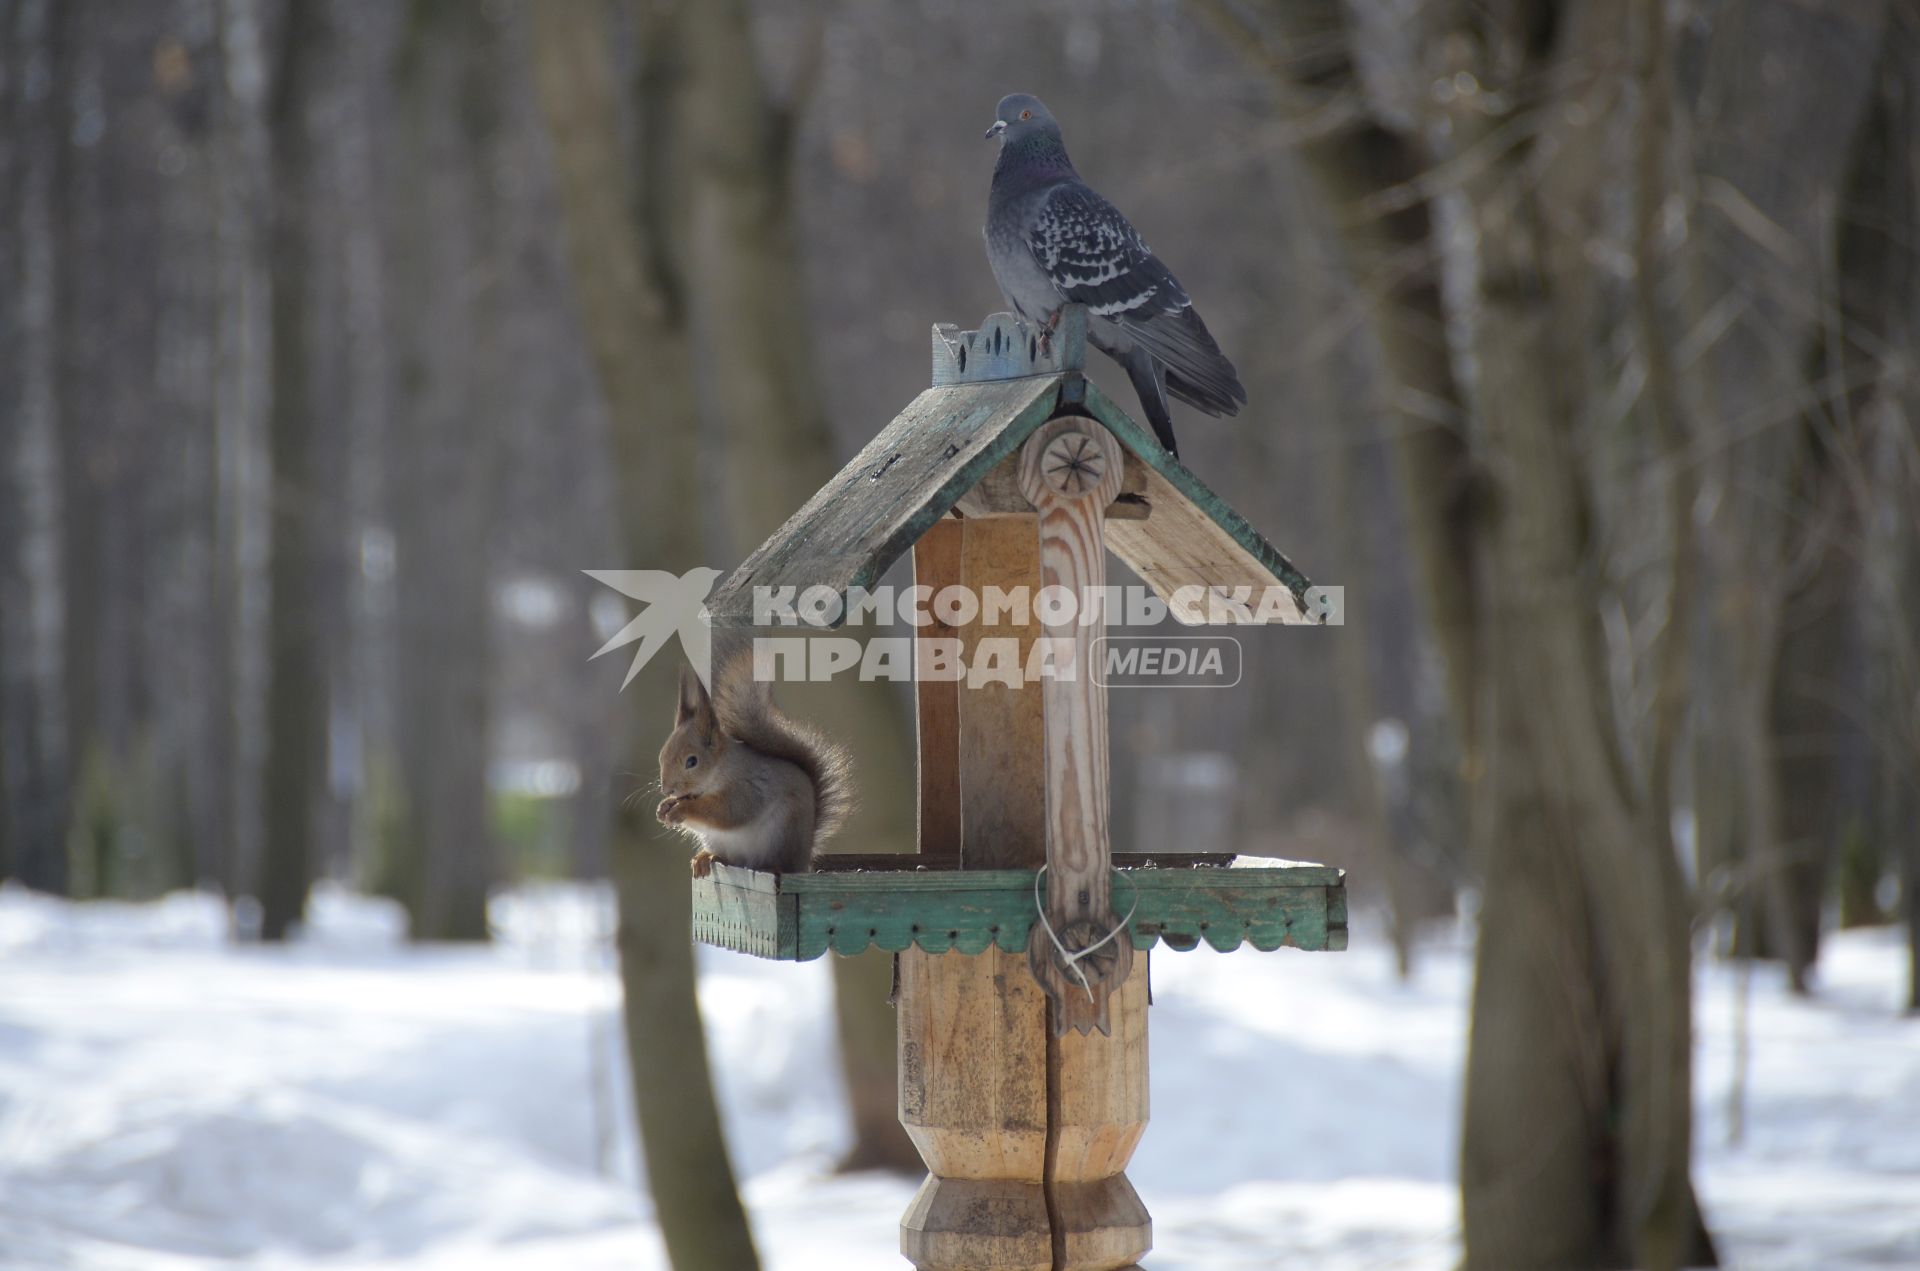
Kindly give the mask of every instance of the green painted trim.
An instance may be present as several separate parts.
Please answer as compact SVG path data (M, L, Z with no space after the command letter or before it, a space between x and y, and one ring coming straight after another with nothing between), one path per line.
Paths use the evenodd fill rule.
M914 945L933 954L955 949L974 955L995 944L1012 953L1026 949L1035 920L1033 870L895 870L829 871L783 876L716 865L710 877L692 882L693 934L706 943L761 957L805 961L831 951L849 956L874 946L896 953ZM1133 911L1129 934L1138 950L1163 942L1176 951L1193 949L1203 942L1224 952L1248 943L1259 949L1343 950L1347 940L1344 872L1324 866L1240 858L1234 867L1117 868L1113 892L1116 909Z
M1304 608L1311 582L1290 560L1271 545L1250 523L1159 444L1156 438L1089 380L1084 382L1083 409L1111 431L1136 456L1155 471L1258 561L1273 577L1289 589Z
M1348 903L1344 885L1329 888L1327 901L1328 947L1329 951L1345 951L1347 947L1348 919Z
M693 880L692 924L694 937L701 942L738 950L764 958L785 959L794 957L798 942L792 938L794 900L779 894L775 876L752 877L752 871L729 871L729 875L748 875L723 879L712 877Z

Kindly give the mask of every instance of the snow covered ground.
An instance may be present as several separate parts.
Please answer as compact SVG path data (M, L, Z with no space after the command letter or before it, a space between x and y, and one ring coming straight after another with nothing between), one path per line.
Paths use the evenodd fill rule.
M416 950L399 941L397 916L379 903L326 891L307 939L290 949L230 948L216 904L185 894L149 906L73 905L0 888L0 1266L178 1269L236 1263L275 1268L660 1268L664 1261L634 1172L602 895L574 889L518 892L495 903L500 944L489 950ZM1240 1268L1447 1268L1458 1252L1453 1167L1470 959L1458 942L1429 946L1407 986L1362 927L1348 954L1160 953L1153 958L1153 1122L1130 1173L1156 1218L1155 1271L1233 1271ZM1920 1267L1920 1022L1899 1016L1902 949L1893 931L1837 937L1814 1001L1794 1002L1764 972L1754 979L1751 1090L1745 1145L1727 1146L1726 1090L1731 1068L1732 973L1716 965L1700 975L1699 1185L1729 1265L1747 1268ZM895 1226L912 1181L829 1173L843 1142L825 963L788 967L703 949L702 990L732 1143L763 1254L772 1271L851 1271L898 1266Z

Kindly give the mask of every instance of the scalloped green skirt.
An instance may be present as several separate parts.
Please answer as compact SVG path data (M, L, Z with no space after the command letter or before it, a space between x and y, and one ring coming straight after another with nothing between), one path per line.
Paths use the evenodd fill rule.
M692 880L692 934L705 943L769 959L807 961L829 951L854 955L872 946L898 953L913 944L928 952L980 953L992 944L1012 953L1026 950L1037 913L1033 870L961 870L946 862L909 855L828 856L814 873L781 875L716 864L707 878ZM1116 915L1131 915L1128 926L1136 950L1162 942L1181 952L1205 943L1224 952L1248 943L1259 949L1345 950L1348 941L1344 871L1332 867L1242 856L1116 854L1112 895Z

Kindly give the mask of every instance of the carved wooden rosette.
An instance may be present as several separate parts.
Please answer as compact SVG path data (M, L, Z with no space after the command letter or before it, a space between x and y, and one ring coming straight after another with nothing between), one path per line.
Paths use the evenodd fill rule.
M1105 577L1104 511L1122 489L1122 450L1108 431L1091 419L1067 416L1044 425L1022 446L1019 462L1020 488L1037 512L1042 590L1035 603L1056 675L1043 681L1046 795L1045 923L1036 923L1029 945L1030 967L1052 1004L1054 1033L1110 1031L1109 998L1131 971L1133 948L1125 931L1109 939L1122 920L1112 908L1106 693L1093 672L1094 643L1106 630L1101 604ZM1073 601L1057 608L1047 601L1058 587ZM1094 950L1069 964L1068 955Z

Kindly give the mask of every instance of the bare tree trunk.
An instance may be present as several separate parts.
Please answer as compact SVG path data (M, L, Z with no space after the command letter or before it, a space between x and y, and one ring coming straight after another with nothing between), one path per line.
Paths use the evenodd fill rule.
M68 893L94 896L114 887L138 840L141 790L134 769L141 668L133 646L147 540L137 523L147 388L143 367L153 333L144 282L155 247L153 219L145 205L154 193L151 167L136 162L138 99L125 74L144 33L104 7L83 2L57 6L48 88L63 128L55 154L57 212L52 237L56 417L58 421L62 627L67 766L73 776L67 821Z
M1889 748L1890 789L1901 791L1904 815L1891 819L1898 841L1909 958L1907 1010L1920 1014L1920 537L1894 529L1886 591L1894 617L1889 623L1895 644L1897 693L1888 710L1903 726L1894 736L1907 744ZM1920 16L1907 6L1896 14L1890 37L1891 152L1895 171L1906 175L1889 191L1890 226L1910 226L1920 219ZM1898 461L1884 466L1893 508L1920 506L1920 375L1909 374L1905 382L1891 385L1885 418L1888 441L1881 453ZM1901 285L1897 308L1888 325L1895 349L1920 347L1920 243L1897 233L1890 240L1899 249L1895 271ZM1902 524L1896 515L1879 523L1896 527Z
M1698 1262L1689 1240L1699 1225L1688 1177L1690 1025L1685 887L1662 835L1652 833L1626 787L1607 687L1603 644L1582 579L1587 576L1581 494L1567 453L1570 406L1538 390L1539 367L1557 365L1545 301L1503 302L1483 271L1478 349L1485 360L1486 437L1511 465L1486 569L1487 778L1475 811L1485 870L1468 1076L1463 1171L1469 1266L1680 1266ZM1528 274L1528 289L1547 286L1543 274Z
M732 554L744 554L772 532L838 469L815 368L804 282L794 236L789 176L793 102L777 107L757 66L746 6L738 0L703 0L682 10L687 75L685 120L689 135L692 248L689 258L690 297L704 420L725 438ZM914 843L912 747L904 703L886 683L788 689L791 708L815 716L853 753L860 790L860 808L838 844L842 850L905 851ZM918 1170L921 1161L898 1121L889 955L875 951L835 962L840 1047L855 1135L847 1166Z
M5 859L0 872L40 890L64 891L68 779L62 735L58 575L58 504L51 491L57 482L52 277L56 152L65 142L59 92L27 93L29 63L51 64L61 15L51 0L23 0L0 9L0 59L4 59L0 106L0 365L9 369L0 379L0 823Z
M215 783L209 873L231 898L257 888L260 826L262 703L265 669L261 634L266 589L261 567L270 516L270 491L266 491L264 423L268 358L262 355L270 304L263 222L264 176L269 167L264 105L267 59L258 0L217 0L220 82L215 140L214 184L216 269L213 435L207 480L214 493L206 527L213 555L208 661L219 680L210 728L209 762Z
M1781 785L1799 766L1780 727L1775 681L1798 675L1794 601L1817 573L1821 536L1830 529L1817 439L1835 394L1814 379L1833 295L1835 216L1886 32L1889 4L1873 0L1815 10L1771 0L1747 7L1718 30L1708 50L1692 115L1697 128L1701 203L1696 249L1712 299L1731 316L1702 359L1714 430L1700 439L1708 518L1701 525L1703 556L1716 602L1706 613L1699 712L1713 729L1729 718L1744 730L1758 720L1762 737L1724 736L1731 744L1696 748L1704 863L1728 868L1732 890L1754 889L1756 921L1740 926L1735 953L1781 959L1796 990L1805 990L1817 951L1824 869L1808 869L1808 843L1794 843L1795 796ZM1750 75L1755 59L1776 47L1799 47L1830 91L1819 95L1781 94ZM1780 180L1777 155L1796 155L1793 180Z
M1418 917L1411 894L1409 868L1395 840L1380 765L1371 751L1369 734L1378 719L1374 681L1364 640L1349 637L1340 641L1334 655L1343 713L1347 716L1345 755L1350 785L1361 801L1361 821L1367 841L1365 860L1379 873L1398 973L1403 981L1411 976ZM1334 440L1328 448L1328 484L1336 504L1326 514L1337 527L1336 560L1347 598L1346 623L1364 630L1366 597L1375 594L1369 582L1374 576L1357 510L1366 504L1355 497L1359 488L1354 450L1359 443Z
M1461 1172L1468 1266L1692 1266L1713 1260L1691 1186L1691 1007L1688 894L1661 817L1635 798L1612 701L1607 652L1591 590L1598 576L1590 482L1575 431L1582 412L1584 233L1568 224L1595 215L1608 171L1596 103L1626 68L1625 28L1602 6L1557 16L1523 5L1462 30L1455 69L1512 98L1514 114L1540 111L1541 140L1498 145L1472 102L1452 112L1459 155L1487 145L1495 154L1462 189L1478 237L1466 330L1477 363L1476 444L1496 482L1479 538L1486 609L1479 656L1487 688L1486 781L1475 808L1486 876L1476 971ZM1647 38L1666 40L1663 19Z
M95 172L93 157L65 137L54 147L55 215L52 237L52 323L56 370L53 388L55 433L58 443L62 681L65 757L71 799L62 833L59 889L70 893L90 890L97 869L74 870L75 858L92 848L85 808L87 786L102 784L99 672L101 657L101 486L106 474L91 461L96 448L112 449L104 434L111 425L95 337L87 321L87 298L81 285L87 262L104 249L100 202L86 182ZM78 102L87 87L99 88L98 69L82 56L96 11L81 0L58 6L52 52L53 95L63 135L73 128Z
M415 940L486 940L488 892L500 874L489 806L492 522L502 419L497 348L499 294L493 164L499 127L500 47L496 21L480 6L413 0L396 70L402 148L398 181L396 288L403 409L393 494L399 576L396 617L402 704L400 758L406 808L405 856L397 872Z
M678 261L681 226L675 219L681 156L677 50L662 28L668 5L639 5L637 93L638 173L621 135L621 103L607 51L610 13L603 0L548 0L530 8L535 80L552 137L575 295L606 404L622 514L620 542L632 565L684 570L700 563L696 414ZM619 945L627 1044L641 1144L658 1221L676 1271L750 1271L759 1265L720 1127L696 999L684 852L668 845L643 791L620 790L609 862L620 909ZM652 772L672 695L673 660L660 656L639 676L637 691L623 699L624 774L633 782Z
M1675 779L1686 733L1699 573L1694 517L1700 484L1691 449L1697 428L1689 413L1676 351L1679 330L1690 328L1695 317L1693 272L1668 249L1666 223L1676 193L1690 221L1693 212L1691 182L1679 177L1685 160L1676 108L1671 33L1664 0L1635 0L1628 19L1632 83L1640 105L1633 144L1633 188L1630 232L1634 266L1631 328L1645 367L1645 407L1654 435L1654 453L1661 459L1665 543L1669 556L1665 590L1657 608L1658 638L1650 657L1651 704L1641 767L1644 792L1655 831L1672 847L1672 821L1676 808ZM1681 283L1677 304L1663 300L1677 272Z
M270 108L272 183L272 402L269 424L273 495L268 629L267 746L264 775L265 836L259 891L262 939L280 941L301 917L318 862L316 827L326 745L327 697L317 606L322 602L320 556L328 530L316 477L319 436L313 403L311 298L312 238L306 210L312 196L313 146L307 115L317 64L330 33L320 0L290 0L285 11Z
M1597 607L1589 479L1575 434L1586 377L1575 299L1590 269L1563 223L1590 213L1603 169L1597 136L1580 136L1567 104L1580 99L1590 122L1606 116L1583 99L1599 68L1619 74L1623 27L1602 25L1604 5L1561 12L1529 4L1435 11L1415 59L1442 82L1474 86L1446 115L1457 214L1471 219L1477 246L1455 308L1437 285L1441 249L1427 202L1428 164L1417 141L1394 134L1367 114L1338 4L1272 6L1278 43L1222 6L1222 24L1306 101L1300 159L1336 209L1344 242L1372 287L1382 364L1403 412L1416 403L1427 415L1401 417L1409 500L1425 586L1465 733L1473 829L1484 875L1462 1162L1465 1247L1469 1267L1681 1266L1713 1260L1690 1185L1690 984L1686 890L1667 835L1635 793L1621 749ZM1477 374L1470 400L1453 377L1445 333L1450 322L1464 335ZM1428 439L1411 452L1404 439L1417 421ZM1499 94L1501 109L1481 112L1480 92Z
M1910 1014L1920 1014L1920 831L1914 827L1920 823L1920 798L1915 798L1914 791L1920 788L1920 749L1898 775L1905 781L1896 788L1904 792L1896 809L1904 818L1894 823L1899 827L1900 877L1902 892L1902 918L1906 927L1908 943L1908 974L1906 1008Z
M1847 816L1842 765L1848 761L1849 713L1861 695L1853 674L1859 658L1851 637L1859 601L1853 579L1860 545L1857 526L1846 525L1845 493L1831 489L1823 500L1833 515L1815 545L1808 583L1789 595L1768 703L1781 816L1777 873L1783 902L1778 922L1789 930L1769 930L1769 953L1787 955L1792 976L1803 986L1818 959L1825 903L1832 892L1844 836L1860 827Z
M21 619L13 616L29 612L24 573L23 485L18 476L26 420L24 375L17 371L0 379L0 882L14 875L13 861L24 839L14 768L21 767L27 730L22 728L27 643ZM28 319L21 301L26 272L22 262L25 195L21 192L34 130L22 126L30 108L18 86L24 70L22 48L31 56L35 42L15 26L25 26L13 5L0 5L0 365L21 369L26 363Z
M1363 860L1378 876L1399 975L1404 981L1412 975L1414 946L1420 921L1446 911L1437 901L1446 891L1418 878L1403 843L1397 841L1387 787L1387 762L1373 753L1371 731L1381 723L1373 655L1365 634L1380 629L1369 613L1371 600L1380 594L1368 532L1367 515L1374 502L1366 497L1366 461L1375 444L1357 419L1338 409L1337 396L1319 379L1302 390L1313 414L1324 421L1323 519L1334 528L1334 559L1330 562L1345 589L1347 636L1336 643L1334 664L1342 710L1346 718L1342 746L1349 785L1360 802L1359 817L1366 844ZM1305 258L1315 247L1304 235L1292 246L1304 277L1313 277ZM1321 294L1314 301L1331 306L1336 297Z
M1784 963L1790 989L1799 995L1808 992L1813 950L1802 941L1806 928L1797 916L1798 905L1792 891L1795 875L1788 860L1778 739L1770 707L1772 686L1781 660L1781 617L1772 604L1757 604L1747 611L1751 620L1740 638L1723 655L1738 671L1727 705L1734 729L1733 757L1741 793L1736 847L1739 866L1736 885L1743 894L1732 953L1741 958L1774 958Z
M1831 358L1842 363L1847 409L1841 422L1856 430L1837 450L1836 476L1847 488L1862 550L1845 556L1856 561L1872 678L1865 690L1879 776L1873 834L1899 877L1909 944L1909 1009L1920 1010L1920 538L1913 530L1912 510L1920 504L1920 377L1914 374L1911 351L1920 345L1920 248L1909 228L1920 221L1920 13L1910 4L1892 7L1868 116L1853 149L1852 171L1839 216L1839 320L1827 343Z

